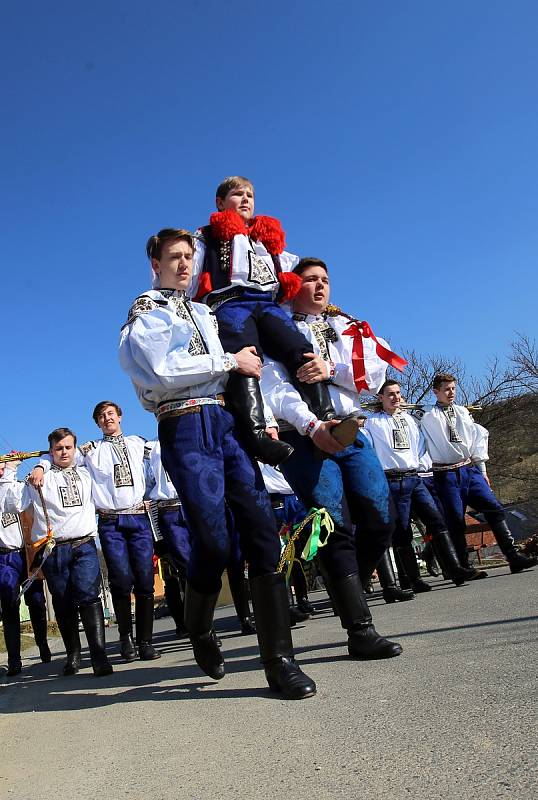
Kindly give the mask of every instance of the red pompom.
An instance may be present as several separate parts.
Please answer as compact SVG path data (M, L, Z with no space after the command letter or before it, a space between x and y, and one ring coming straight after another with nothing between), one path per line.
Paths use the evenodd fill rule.
M278 279L281 287L279 295L279 302L289 302L295 298L302 286L302 280L300 276L292 272L283 272L279 274Z
M248 231L246 224L242 217L235 211L231 209L217 212L211 214L210 219L211 233L217 239L227 241L232 240L235 235L242 234L246 235Z
M271 255L278 255L285 249L285 234L280 222L275 218L267 216L258 216L253 221L250 231L250 235L254 240L262 242Z
M212 291L213 289L209 272L202 272L199 279L198 288L195 298L194 297L195 301L199 301Z

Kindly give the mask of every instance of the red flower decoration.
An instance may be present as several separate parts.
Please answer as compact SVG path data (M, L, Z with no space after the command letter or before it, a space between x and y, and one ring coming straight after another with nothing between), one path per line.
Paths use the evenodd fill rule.
M285 234L280 222L275 218L267 216L259 216L254 219L250 229L250 234L253 239L257 241L261 241L271 255L278 255L284 250L285 244Z
M298 293L302 285L302 280L300 276L292 272L281 272L278 277L281 288L279 295L279 302L290 302Z

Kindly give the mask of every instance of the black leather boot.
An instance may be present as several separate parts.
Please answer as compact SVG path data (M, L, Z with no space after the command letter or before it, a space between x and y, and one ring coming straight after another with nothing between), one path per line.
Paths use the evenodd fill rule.
M237 616L239 620L242 635L254 635L256 631L254 618L250 611L247 582L245 578L243 570L229 570L228 575L229 585Z
M239 429L245 440L246 448L250 455L262 462L273 466L277 466L287 459L293 452L292 446L280 440L274 440L266 432L266 423L262 396L259 383L256 378L243 375L234 372L229 374L226 393L227 405L232 412L237 421Z
M88 643L93 671L95 676L100 677L109 675L113 672L113 668L108 659L106 652L105 631L103 610L101 601L98 599L91 604L80 606L79 610L81 619Z
M355 573L340 579L331 581L331 586L334 591L342 625L348 632L348 650L351 657L359 659L370 660L389 658L400 655L402 651L401 645L386 639L379 635L374 626L359 575Z
M383 554L376 566L378 576L382 590L384 599L387 604L412 600L415 596L411 589L405 589L398 587L390 555L388 548Z
M66 651L66 661L61 672L65 676L70 676L76 674L80 670L81 654L81 646L78 628L78 615L75 608L61 609L59 613L55 605L55 612L58 625Z
M135 595L136 643L140 660L153 660L158 659L162 656L152 645L153 626L154 616L154 599L153 595Z
M198 665L203 672L215 680L220 680L225 676L224 661L213 626L214 612L219 593L209 595L200 593L187 583L185 597L185 624L193 649L194 657Z
M434 550L432 542L428 541L424 546L421 555L421 559L425 562L426 568L430 576L435 577L439 577L439 572L437 568L436 558L437 554Z
M120 644L120 652L122 657L125 662L129 663L135 660L137 656L135 645L133 639L133 633L131 599L131 594L113 594L112 597L115 616L117 621Z
M165 578L164 590L166 602L170 613L174 621L176 628L175 632L178 638L183 638L188 636L184 626L184 606L181 588L180 579L173 575Z
M20 641L20 626L19 605L18 601L15 605L2 608L3 631L8 658L8 663L7 676L10 677L17 675L22 671L21 648Z
M518 573L525 569L533 567L537 565L538 561L536 557L527 555L519 550L515 544L509 528L505 520L501 519L492 520L488 519L489 524L498 544L510 567L511 573Z
M454 546L449 534L448 530L443 530L435 533L435 546L440 555L444 568L452 581L457 586L462 585L467 578L466 572L460 563Z
M431 591L431 586L421 579L417 560L413 545L410 543L405 546L394 548L394 552L401 586L409 586L415 594Z
M261 658L265 671L266 679L271 690L279 692L287 699L302 699L312 696L316 693L316 684L300 668L295 660L289 620L289 604L284 575L277 573L269 573L250 580L251 594Z
M38 604L31 603L29 607L30 618L32 625L35 642L39 649L40 655L40 659L42 663L50 663L51 659L51 653L47 639L47 619L46 608L44 604Z

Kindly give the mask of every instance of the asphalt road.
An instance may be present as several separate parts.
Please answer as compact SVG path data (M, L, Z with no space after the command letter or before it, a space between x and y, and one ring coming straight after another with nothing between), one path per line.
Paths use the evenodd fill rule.
M157 662L119 663L115 627L108 633L115 672L108 678L94 679L86 657L83 670L72 678L56 677L63 658L59 651L48 666L39 664L32 650L22 674L14 679L0 678L0 797L21 800L91 800L128 797L132 800L218 800L225 798L320 800L327 798L481 798L537 798L536 683L538 656L538 569L513 576L504 568L491 571L489 579L456 589L439 579L431 580L433 591L405 604L387 605L377 597L370 603L379 631L400 641L405 649L401 657L381 662L355 662L346 657L345 638L322 593L311 595L320 613L293 633L301 665L318 683L318 696L301 702L285 702L269 692L258 663L254 636L239 636L230 608L219 611L217 629L221 631L227 666L227 677L217 684L199 673L187 643L175 640L170 617L156 623L156 641L163 657Z

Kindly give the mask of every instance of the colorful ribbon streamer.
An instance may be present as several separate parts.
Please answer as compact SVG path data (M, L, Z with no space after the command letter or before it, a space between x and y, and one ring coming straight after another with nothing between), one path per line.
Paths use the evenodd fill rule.
M371 338L375 342L377 355L384 361L399 371L403 371L408 362L404 359L392 351L381 344L377 339L368 323L364 321L355 321L341 334L353 337L352 358L352 363L354 382L358 393L363 389L370 390L366 379L366 371L364 357L363 338Z

